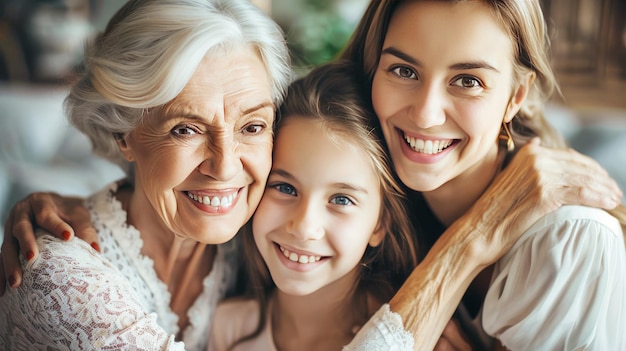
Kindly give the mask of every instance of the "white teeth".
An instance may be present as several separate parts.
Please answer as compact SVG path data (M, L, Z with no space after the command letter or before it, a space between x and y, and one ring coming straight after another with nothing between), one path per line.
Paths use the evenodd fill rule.
M204 196L200 195L192 194L191 192L187 192L188 196L195 201L202 204L208 205L212 207L228 206L232 204L233 200L237 197L238 192L225 196L221 197L217 196L213 197L205 195Z
M321 256L315 256L299 255L294 252L291 252L281 246L279 246L280 249L284 256L288 258L290 261L297 262L301 264L304 264L313 263L321 260Z
M452 144L453 140L424 140L415 138L405 135L404 137L406 141L411 147L415 151L426 154L437 154L441 152L445 149Z

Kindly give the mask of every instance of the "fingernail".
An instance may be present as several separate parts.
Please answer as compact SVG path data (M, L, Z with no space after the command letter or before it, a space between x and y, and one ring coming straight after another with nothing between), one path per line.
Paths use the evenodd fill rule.
M27 251L26 255L26 259L27 261L31 261L34 257L35 256L33 251L29 250L30 251Z
M93 242L89 245L92 245L90 246L96 250L96 251L101 252L100 248L98 244L99 243Z
M8 282L10 287L13 287L14 286L16 282L16 278L12 275L10 277L9 275Z
M71 235L69 231L64 231L62 234L63 239L67 241L68 240L70 239Z

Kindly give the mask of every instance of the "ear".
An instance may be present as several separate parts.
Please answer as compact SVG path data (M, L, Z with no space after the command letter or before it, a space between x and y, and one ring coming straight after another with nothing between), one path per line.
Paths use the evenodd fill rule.
M536 76L536 72L529 72L521 79L519 84L513 93L509 102L503 122L506 123L510 122L518 112L526 99L531 88L534 82Z
M132 154L132 149L129 147L127 139L129 134L123 135L120 133L116 133L114 136L115 139L119 149L122 154L126 160L130 162L134 161L133 152Z
M371 235L368 243L371 247L375 247L379 246L382 242L386 234L386 230L383 229L384 225L380 222L375 230Z

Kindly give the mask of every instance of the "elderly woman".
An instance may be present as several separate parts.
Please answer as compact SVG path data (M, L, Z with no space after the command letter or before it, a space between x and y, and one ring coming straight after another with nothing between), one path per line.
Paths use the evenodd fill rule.
M246 1L207 0L135 0L128 3L114 16L103 34L87 49L85 73L72 88L64 104L70 121L91 139L95 151L129 171L128 183L112 185L89 198L86 203L97 231L102 256L80 239L62 243L48 234L37 237L42 259L25 264L23 286L3 296L0 317L0 349L37 349L49 347L69 349L114 348L119 346L152 350L174 347L175 340L182 340L188 350L200 350L206 347L206 335L215 305L234 287L237 265L234 243L225 245L251 216L260 201L271 164L275 107L280 102L291 75L287 52L282 33L275 23Z
M85 201L103 255L81 240L72 239L73 229L61 219L77 212L61 198L38 194L19 203L10 216L4 232L20 239L22 278L16 258L16 239L3 242L3 257L11 288L0 300L0 348L84 348L181 349L204 349L215 303L233 287L238 261L236 240L225 244L251 216L261 197L270 166L274 113L290 75L283 38L276 25L244 0L132 0L118 12L88 54L85 75L72 89L66 105L71 121L92 139L96 151L128 169L128 182L113 185ZM468 284L481 269L501 256L535 219L567 202L612 208L621 194L604 172L586 158L563 151L545 152L535 144L522 149L473 208L446 230L392 301L392 308L407 320L419 320L411 326L415 337L426 345L433 345L441 333L442 324L425 325L430 317L447 322ZM51 232L33 240L30 217ZM367 324L360 336L376 339L382 330ZM595 172L599 179L594 188L585 187L584 178L588 172ZM565 179L550 169L557 163L573 175ZM78 228L86 228L80 217L67 220ZM466 261L448 267L460 253L465 253ZM531 179L540 179L532 190L521 186ZM97 239L82 232L89 242ZM49 234L71 240L64 242ZM515 215L507 216L513 206Z

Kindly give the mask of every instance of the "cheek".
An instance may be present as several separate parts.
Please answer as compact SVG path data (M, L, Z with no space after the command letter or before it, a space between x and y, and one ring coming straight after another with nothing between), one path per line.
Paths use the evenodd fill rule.
M251 174L255 181L264 186L271 169L272 161L272 142L270 141L260 144L252 145L243 149L241 154L248 169L247 171Z
M277 226L279 223L278 218L274 218L283 211L276 207L273 202L269 197L265 196L261 201L253 218L252 223L253 236L257 242L264 239L271 230L272 225Z
M461 117L455 119L456 124L468 135L471 140L476 140L480 142L488 142L495 141L499 132L504 112L504 107L493 107L497 104L485 102L479 104L475 103L470 103L458 105L456 115Z

